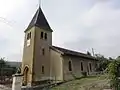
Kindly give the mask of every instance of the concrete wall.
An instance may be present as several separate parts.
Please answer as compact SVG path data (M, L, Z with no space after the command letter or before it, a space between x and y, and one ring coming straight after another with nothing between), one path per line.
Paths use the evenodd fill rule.
M52 79L56 81L56 82L60 82L63 81L63 57L62 59L61 54L53 50L49 50L51 51L51 75Z
M89 63L93 64L91 65L92 67L92 71L88 71L91 73L95 72L94 71L95 65L95 61L93 60L83 58L77 57L67 56L63 56L64 60L64 70L63 68L64 72L63 70L64 74L64 80L70 80L75 79L74 76L79 77L81 76L81 72L88 72L87 68L88 64ZM68 63L70 60L72 63L72 71L69 71L69 70L68 66L69 68ZM83 62L83 71L81 71L81 64L79 63Z

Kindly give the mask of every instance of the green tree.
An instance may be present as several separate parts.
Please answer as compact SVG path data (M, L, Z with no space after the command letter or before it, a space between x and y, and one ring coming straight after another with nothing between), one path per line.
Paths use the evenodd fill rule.
M87 55L88 55L92 56L90 52L88 51L87 50Z
M120 62L116 60L112 61L108 66L108 73L110 81L110 83L111 87L115 90L120 90L118 88L120 84L119 85L120 82L118 78L119 76L119 70Z
M6 64L5 59L6 58L0 58L0 68L6 67L5 66Z
M95 54L95 57L98 61L99 65L100 66L96 67L96 71L103 71L107 68L108 64L112 61L108 59L103 56L104 55L99 54Z
M115 59L118 60L120 61L120 56L119 56Z
M111 61L116 60L111 57L109 57L110 62Z
M12 66L6 64L5 58L0 58L0 75L3 76L11 76L17 72L17 68L16 67L12 67Z

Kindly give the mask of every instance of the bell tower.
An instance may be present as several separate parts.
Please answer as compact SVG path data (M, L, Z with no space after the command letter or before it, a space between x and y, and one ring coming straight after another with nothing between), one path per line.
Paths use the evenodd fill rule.
M23 52L22 67L22 72L24 76L23 79L23 84L26 85L30 84L31 85L42 80L45 80L50 78L50 48L48 47L52 46L52 32L53 32L48 23L43 13L43 12L40 7L39 7L34 16L29 25L25 31L24 46Z

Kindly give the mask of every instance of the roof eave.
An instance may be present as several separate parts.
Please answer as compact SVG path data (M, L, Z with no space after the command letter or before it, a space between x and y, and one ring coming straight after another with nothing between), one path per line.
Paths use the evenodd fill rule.
M65 53L51 46L50 47L51 49L61 54L61 55L65 55L63 54Z
M87 57L83 56L75 55L64 53L64 55L75 56L85 58L93 60L98 60L93 57Z
M32 26L27 28L24 32L26 32L31 29L31 28L35 26L36 27L38 27L47 31L53 32L54 31L50 28L51 29L47 29L37 26L39 25L34 25Z

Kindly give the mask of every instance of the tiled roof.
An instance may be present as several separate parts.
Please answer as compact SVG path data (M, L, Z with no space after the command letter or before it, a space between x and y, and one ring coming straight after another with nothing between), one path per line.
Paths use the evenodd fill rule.
M26 31L30 29L31 27L36 26L45 30L51 31L52 33L52 30L49 25L46 18L45 17L40 7L39 7L33 18L27 28Z
M64 53L66 55L76 56L85 58L94 59L95 59L95 58L89 55L79 52L74 51L67 49L55 46L52 46L52 47L57 49Z

